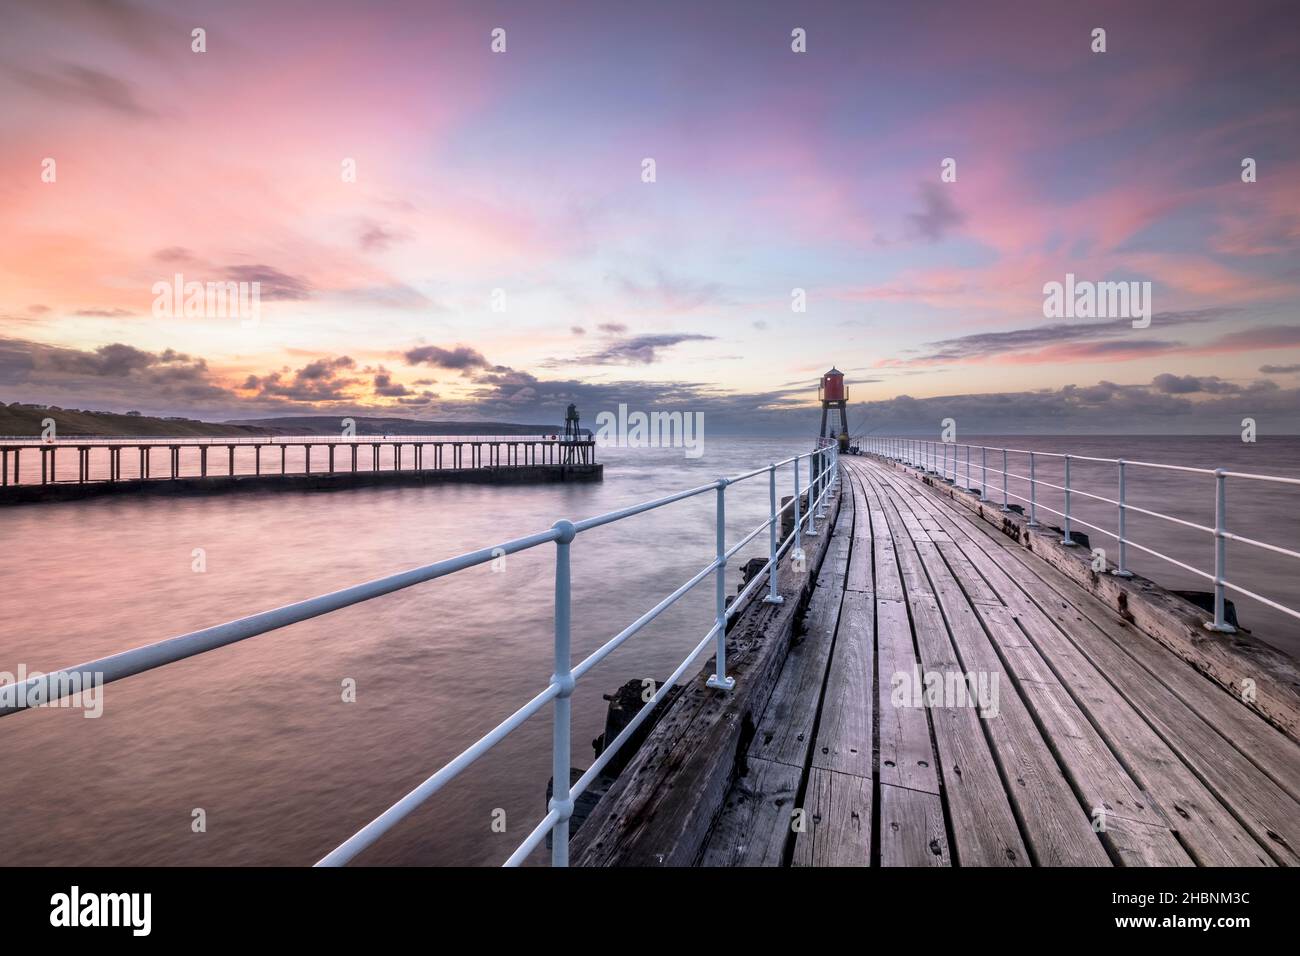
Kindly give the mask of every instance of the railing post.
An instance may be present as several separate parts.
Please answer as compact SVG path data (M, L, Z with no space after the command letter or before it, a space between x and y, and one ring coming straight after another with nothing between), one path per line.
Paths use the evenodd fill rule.
M1118 524L1117 533L1118 547L1117 566L1111 573L1117 577L1132 577L1131 572L1127 569L1126 560L1127 545L1126 532L1126 486L1125 461L1121 459L1117 461L1118 467Z
M982 474L980 494L979 502L987 502L987 447L981 445L981 462Z
M574 806L571 794L570 768L571 760L571 698L575 684L571 671L570 631L571 627L571 592L570 545L577 533L571 521L559 520L552 526L561 533L556 540L556 558L554 612L554 671L552 682L559 684L560 690L554 702L553 731L552 795L549 809L558 812L559 818L552 829L552 867L568 867L569 822ZM564 799L558 799L562 787Z
M814 498L816 492L815 485L813 461L817 453L813 452L809 456L808 462L809 466L809 484L808 488L809 498L807 513L808 517L808 528L805 536L816 537L819 533L816 528L815 521L817 516L815 512L816 504Z
M1073 546L1077 543L1071 539L1071 489L1071 478L1070 457L1067 453L1064 458L1064 526L1061 544L1067 546Z
M1214 474L1216 479L1215 535L1214 610L1214 621L1205 623L1206 628L1212 631L1223 633L1234 633L1236 629L1227 623L1225 617L1226 543L1226 472L1222 469L1216 469Z
M817 454L817 480L816 484L817 494L817 504L815 517L820 519L825 517L825 500L828 483L828 464L830 457L830 448L826 447L819 450Z
M793 463L794 483L794 497L793 501L795 521L794 528L794 551L797 556L802 554L801 542L802 538L802 521L801 494L799 472L799 460L797 455Z
M1008 496L1008 449L1002 448L1002 469L1003 501L1000 511L1004 513L1010 512Z
M706 682L708 687L729 691L735 687L735 679L726 675L726 574L725 490L729 479L719 478L717 484L715 529L716 547L715 595L715 625L716 633L715 672Z
M1030 518L1028 523L1028 527L1038 527L1038 523L1036 519L1036 458L1035 453L1030 451Z
M773 462L769 467L769 495L770 503L769 526L769 594L762 600L770 604L782 604L784 599L778 592L778 551L776 471L776 466Z
M965 445L965 457L966 477L965 490L971 490L971 478L970 449L970 445Z

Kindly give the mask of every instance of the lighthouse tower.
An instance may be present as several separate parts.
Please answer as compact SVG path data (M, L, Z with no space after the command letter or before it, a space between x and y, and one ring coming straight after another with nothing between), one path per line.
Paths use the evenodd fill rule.
M822 376L819 385L819 396L822 406L822 414L820 434L821 438L836 438L842 452L847 450L849 440L847 421L847 389L844 383L844 374L834 367ZM840 429L837 435L828 432L828 417L831 409L839 409Z
M575 404L570 403L566 412L562 451L562 464L587 464L588 446L583 443L583 434L580 424L579 414Z

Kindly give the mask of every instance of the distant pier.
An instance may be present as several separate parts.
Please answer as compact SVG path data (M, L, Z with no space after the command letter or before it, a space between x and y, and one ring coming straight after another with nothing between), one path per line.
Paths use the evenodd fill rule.
M0 504L66 501L119 493L208 493L242 490L309 489L324 490L373 485L461 482L486 483L523 483L603 479L603 466L595 461L595 441L505 436L451 438L444 436L280 436L261 438L92 438L49 441L20 438L0 439Z

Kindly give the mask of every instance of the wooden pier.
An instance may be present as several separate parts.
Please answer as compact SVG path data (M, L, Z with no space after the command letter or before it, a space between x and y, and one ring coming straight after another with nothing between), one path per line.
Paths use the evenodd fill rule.
M1300 685L1293 662L1248 638L1204 631L1204 613L1142 578L1118 579L1091 571L1083 549L1061 547L1059 532L1027 527L1024 518L912 468L885 459L844 457L841 487L819 536L805 539L807 574L781 566L782 606L755 602L738 615L728 636L728 661L738 686L731 696L705 687L710 664L672 700L572 839L571 859L577 865L835 866L1268 866L1300 864L1300 746L1296 740Z
M512 483L602 479L604 467L596 462L594 441L568 441L552 438L486 437L462 439L418 436L311 436L240 439L97 439L48 441L15 439L0 440L0 504L63 501L123 492L196 493L285 488L330 489L380 484L433 483L455 481ZM76 453L76 477L61 473L59 463ZM289 466L289 451L301 452L302 468Z

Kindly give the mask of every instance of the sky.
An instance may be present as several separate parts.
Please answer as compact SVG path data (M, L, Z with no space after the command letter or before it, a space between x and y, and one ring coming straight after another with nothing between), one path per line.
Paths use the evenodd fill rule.
M833 365L847 373L854 431L927 433L949 416L967 433L1232 432L1250 415L1262 434L1300 432L1300 5L1289 2L679 3L173 2L4 0L0 50L0 401L228 420L308 413L557 423L572 400L589 423L604 409L699 412L714 431L793 434L817 427L817 376ZM1119 316L1045 318L1044 285L1077 281L1150 283L1150 325ZM157 283L260 283L258 314L158 308Z

